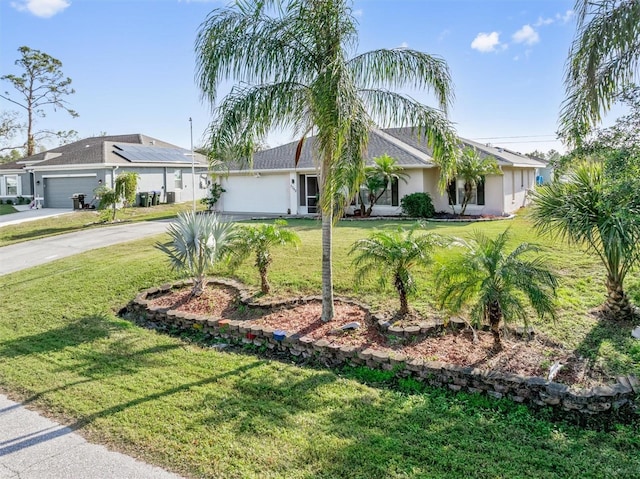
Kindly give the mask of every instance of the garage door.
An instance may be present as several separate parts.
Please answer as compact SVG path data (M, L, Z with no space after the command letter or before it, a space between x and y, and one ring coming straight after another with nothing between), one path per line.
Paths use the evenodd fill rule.
M221 207L224 212L276 213L286 214L289 207L289 194L288 175L266 175L254 176L246 175L235 177L231 176L223 180L223 186L226 191L222 196Z
M93 190L98 186L96 176L91 177L76 177L54 178L44 178L44 207L49 208L73 208L73 203L71 199L73 194L85 194L89 203L93 197Z

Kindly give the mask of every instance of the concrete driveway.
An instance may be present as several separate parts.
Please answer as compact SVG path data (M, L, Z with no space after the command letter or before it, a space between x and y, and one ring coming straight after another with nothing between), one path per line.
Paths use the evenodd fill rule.
M171 220L130 223L114 226L108 226L29 241L0 248L0 276L94 249L165 233Z
M29 209L28 206L20 205L14 206L18 211L15 213L0 215L0 227L12 225L35 220L69 214L75 212L71 209L42 208L40 209Z

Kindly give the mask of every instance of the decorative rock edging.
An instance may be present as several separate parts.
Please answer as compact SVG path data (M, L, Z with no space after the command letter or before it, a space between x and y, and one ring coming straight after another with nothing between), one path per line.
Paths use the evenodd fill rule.
M135 318L158 322L184 330L198 330L215 338L223 338L232 343L250 344L287 353L294 358L312 358L331 367L346 366L366 366L370 368L391 371L399 378L412 378L432 386L448 388L453 391L464 391L483 394L496 399L507 398L517 403L523 403L539 407L550 407L561 414L581 418L601 417L606 419L608 414L626 418L637 417L637 401L640 396L640 381L634 376L619 376L615 384L595 387L587 389L573 387L539 378L485 370L408 357L402 354L333 343L325 339L317 340L264 326L254 325L250 321L232 320L186 313L150 305L150 299L191 283L184 281L142 291L126 308L127 313ZM290 300L264 301L253 301L253 295L241 284L233 280L212 279L211 283L236 288L239 292L241 302L251 308L281 307L316 301L321 298L313 296ZM344 301L369 310L366 306L356 301L340 299ZM391 326L386 331L394 333Z

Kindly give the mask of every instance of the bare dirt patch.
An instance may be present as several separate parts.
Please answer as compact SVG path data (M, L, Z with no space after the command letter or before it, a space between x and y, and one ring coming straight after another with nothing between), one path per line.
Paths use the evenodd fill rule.
M522 375L546 377L552 364L558 362L563 366L553 380L561 383L588 387L606 382L607 378L590 368L585 360L540 336L527 340L510 336L502 338L502 348L498 350L494 346L493 336L489 332L477 331L478 342L474 344L472 332L468 329L456 332L449 331L439 335L427 337L401 338L379 331L367 311L357 305L336 301L334 320L328 323L321 322L321 303L317 301L284 307L259 309L249 308L241 303L237 291L230 287L215 285L209 285L200 297L190 297L189 289L175 290L151 300L152 305L171 308L178 311L246 321L313 338L314 340L325 339L339 344L399 353L409 357ZM357 321L361 326L354 330L340 330L341 327ZM410 318L411 324L421 319L414 311Z

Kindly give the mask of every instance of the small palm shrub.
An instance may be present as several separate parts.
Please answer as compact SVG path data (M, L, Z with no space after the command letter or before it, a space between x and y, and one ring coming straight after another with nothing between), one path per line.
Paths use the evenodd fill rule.
M404 315L409 312L408 297L416 292L416 285L412 270L418 266L428 265L431 261L431 253L436 246L442 243L441 238L433 234L415 234L418 229L418 225L408 230L400 228L394 231L381 231L373 232L368 238L360 239L353 244L349 253L356 255L351 264L356 268L355 278L356 284L362 284L366 278L373 274L377 275L380 287L385 287L389 278L391 279L398 295L400 304L399 314Z
M486 321L491 327L496 345L500 344L500 323L519 318L528 327L528 312L522 300L523 295L540 318L547 316L555 318L554 300L558 283L556 276L544 266L543 258L539 256L532 259L521 258L525 254L539 251L538 246L523 242L510 252L506 252L506 245L509 238L508 228L493 240L476 231L472 240L457 240L453 243L465 249L462 254L450 256L439 268L436 275L437 295L441 306L452 313L457 313L466 308L470 308L469 312L473 324L477 326Z
M534 226L539 232L564 240L573 245L586 246L599 257L606 271L606 282L607 294L603 309L604 317L613 320L628 320L635 316L635 308L631 303L624 288L624 281L628 273L640 263L640 196L636 180L628 182L615 176L623 176L633 170L629 168L615 168L619 171L610 172L602 163L585 162L577 165L564 179L539 188L532 195L533 200L530 211Z
M197 215L193 211L180 213L176 222L170 224L168 230L170 241L164 244L157 243L156 247L168 255L172 267L176 270L186 272L193 281L192 296L201 295L206 285L206 273L218 262L226 258L229 253L229 248L235 238L236 224L221 221L216 214L204 215Z
M421 218L430 218L435 215L435 211L431 197L428 193L413 193L403 197L401 200L401 206L403 214L410 217Z
M268 269L272 261L271 249L275 246L283 246L287 245L296 246L300 243L300 239L296 232L284 228L288 223L284 220L277 220L272 224L264 224L239 227L233 243L231 257L231 268L234 269L250 256L255 254L255 265L258 270L261 281L261 290L263 294L268 294L271 289L268 279Z

